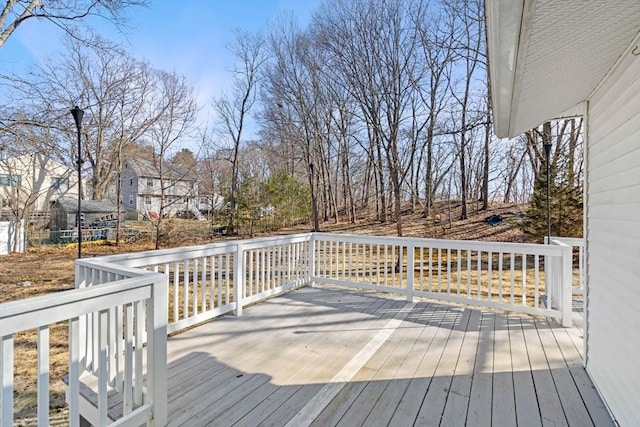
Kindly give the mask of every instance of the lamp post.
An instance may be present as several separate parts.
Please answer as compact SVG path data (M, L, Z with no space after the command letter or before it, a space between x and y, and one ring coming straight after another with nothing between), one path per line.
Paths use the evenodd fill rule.
M546 159L546 180L547 202L547 244L550 244L551 230L551 217L550 194L550 156L552 145L550 142L545 142L543 146L545 151Z
M77 224L78 259L80 259L82 255L81 249L82 241L82 236L81 217L82 213L81 209L82 181L81 168L83 161L81 157L81 135L82 119L85 112L76 105L71 111L73 117L77 128L77 160L76 162L77 166L78 184L77 217Z

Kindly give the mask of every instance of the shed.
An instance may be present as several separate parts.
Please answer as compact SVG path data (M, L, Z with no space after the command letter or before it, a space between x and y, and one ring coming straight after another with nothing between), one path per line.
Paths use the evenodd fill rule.
M117 221L117 206L113 202L106 200L82 200L81 205L83 221L83 228L88 228L92 226L102 228L107 221ZM77 199L60 198L51 205L51 221L50 230L54 232L62 230L71 230L76 228L77 203ZM123 226L125 221L121 218L119 223Z
M513 137L548 120L579 115L585 116L585 198L586 292L585 368L619 426L637 426L640 419L640 370L638 363L640 352L640 186L640 1L599 1L567 0L554 2L541 0L488 0L486 6L490 75L496 134L501 137Z

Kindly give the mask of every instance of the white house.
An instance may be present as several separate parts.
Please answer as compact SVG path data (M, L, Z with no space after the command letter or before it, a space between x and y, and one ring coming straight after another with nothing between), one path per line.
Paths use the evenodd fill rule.
M622 426L637 426L640 421L640 1L601 1L565 0L552 2L539 0L486 0L489 58L496 133L499 137L513 137L550 119L580 115L585 117L586 162L585 187L585 231L587 258L587 298L586 302L585 367L615 420Z
M77 184L77 176L73 169L54 160L41 153L34 153L0 160L0 209L7 212L21 212L25 214L48 211L50 204L62 197L77 198L78 191Z

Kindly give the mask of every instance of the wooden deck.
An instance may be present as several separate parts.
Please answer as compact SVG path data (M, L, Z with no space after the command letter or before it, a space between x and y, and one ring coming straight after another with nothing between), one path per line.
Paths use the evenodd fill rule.
M169 339L169 425L270 426L344 426L425 425L459 426L614 425L582 366L582 337L578 328L563 328L546 319L504 314L430 302L411 303L371 293L307 287L248 308L241 317L225 316Z

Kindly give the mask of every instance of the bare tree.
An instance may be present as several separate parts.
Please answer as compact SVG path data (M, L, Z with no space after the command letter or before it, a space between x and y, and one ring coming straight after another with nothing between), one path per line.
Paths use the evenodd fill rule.
M230 49L236 57L237 63L233 70L233 80L231 92L223 95L213 102L219 117L220 123L224 129L223 133L231 140L232 146L231 155L229 160L232 166L232 172L229 196L229 220L228 227L233 232L235 228L237 210L239 153L245 127L245 122L248 115L255 103L256 97L256 87L258 83L260 69L267 59L264 53L264 42L261 36L253 35L237 30L235 42Z
M5 4L0 13L0 49L20 25L32 20L46 20L52 23L73 37L79 40L76 24L89 18L97 16L112 22L117 26L122 26L126 21L125 11L134 6L143 6L147 4L147 0L14 0L6 0Z
M182 148L180 144L192 138L195 130L194 126L197 107L193 90L184 77L175 74L162 71L157 71L156 76L156 85L153 97L150 101L150 108L157 113L158 119L150 128L147 136L148 142L153 147L153 164L157 171L160 184L160 204L157 218L152 222L155 230L155 248L159 249L162 236L166 209L174 200L167 200L168 189L174 186L175 178L184 178L191 174L196 174L195 170L177 168L168 161L178 151ZM195 180L191 180L194 184L185 197L193 196L195 189Z

